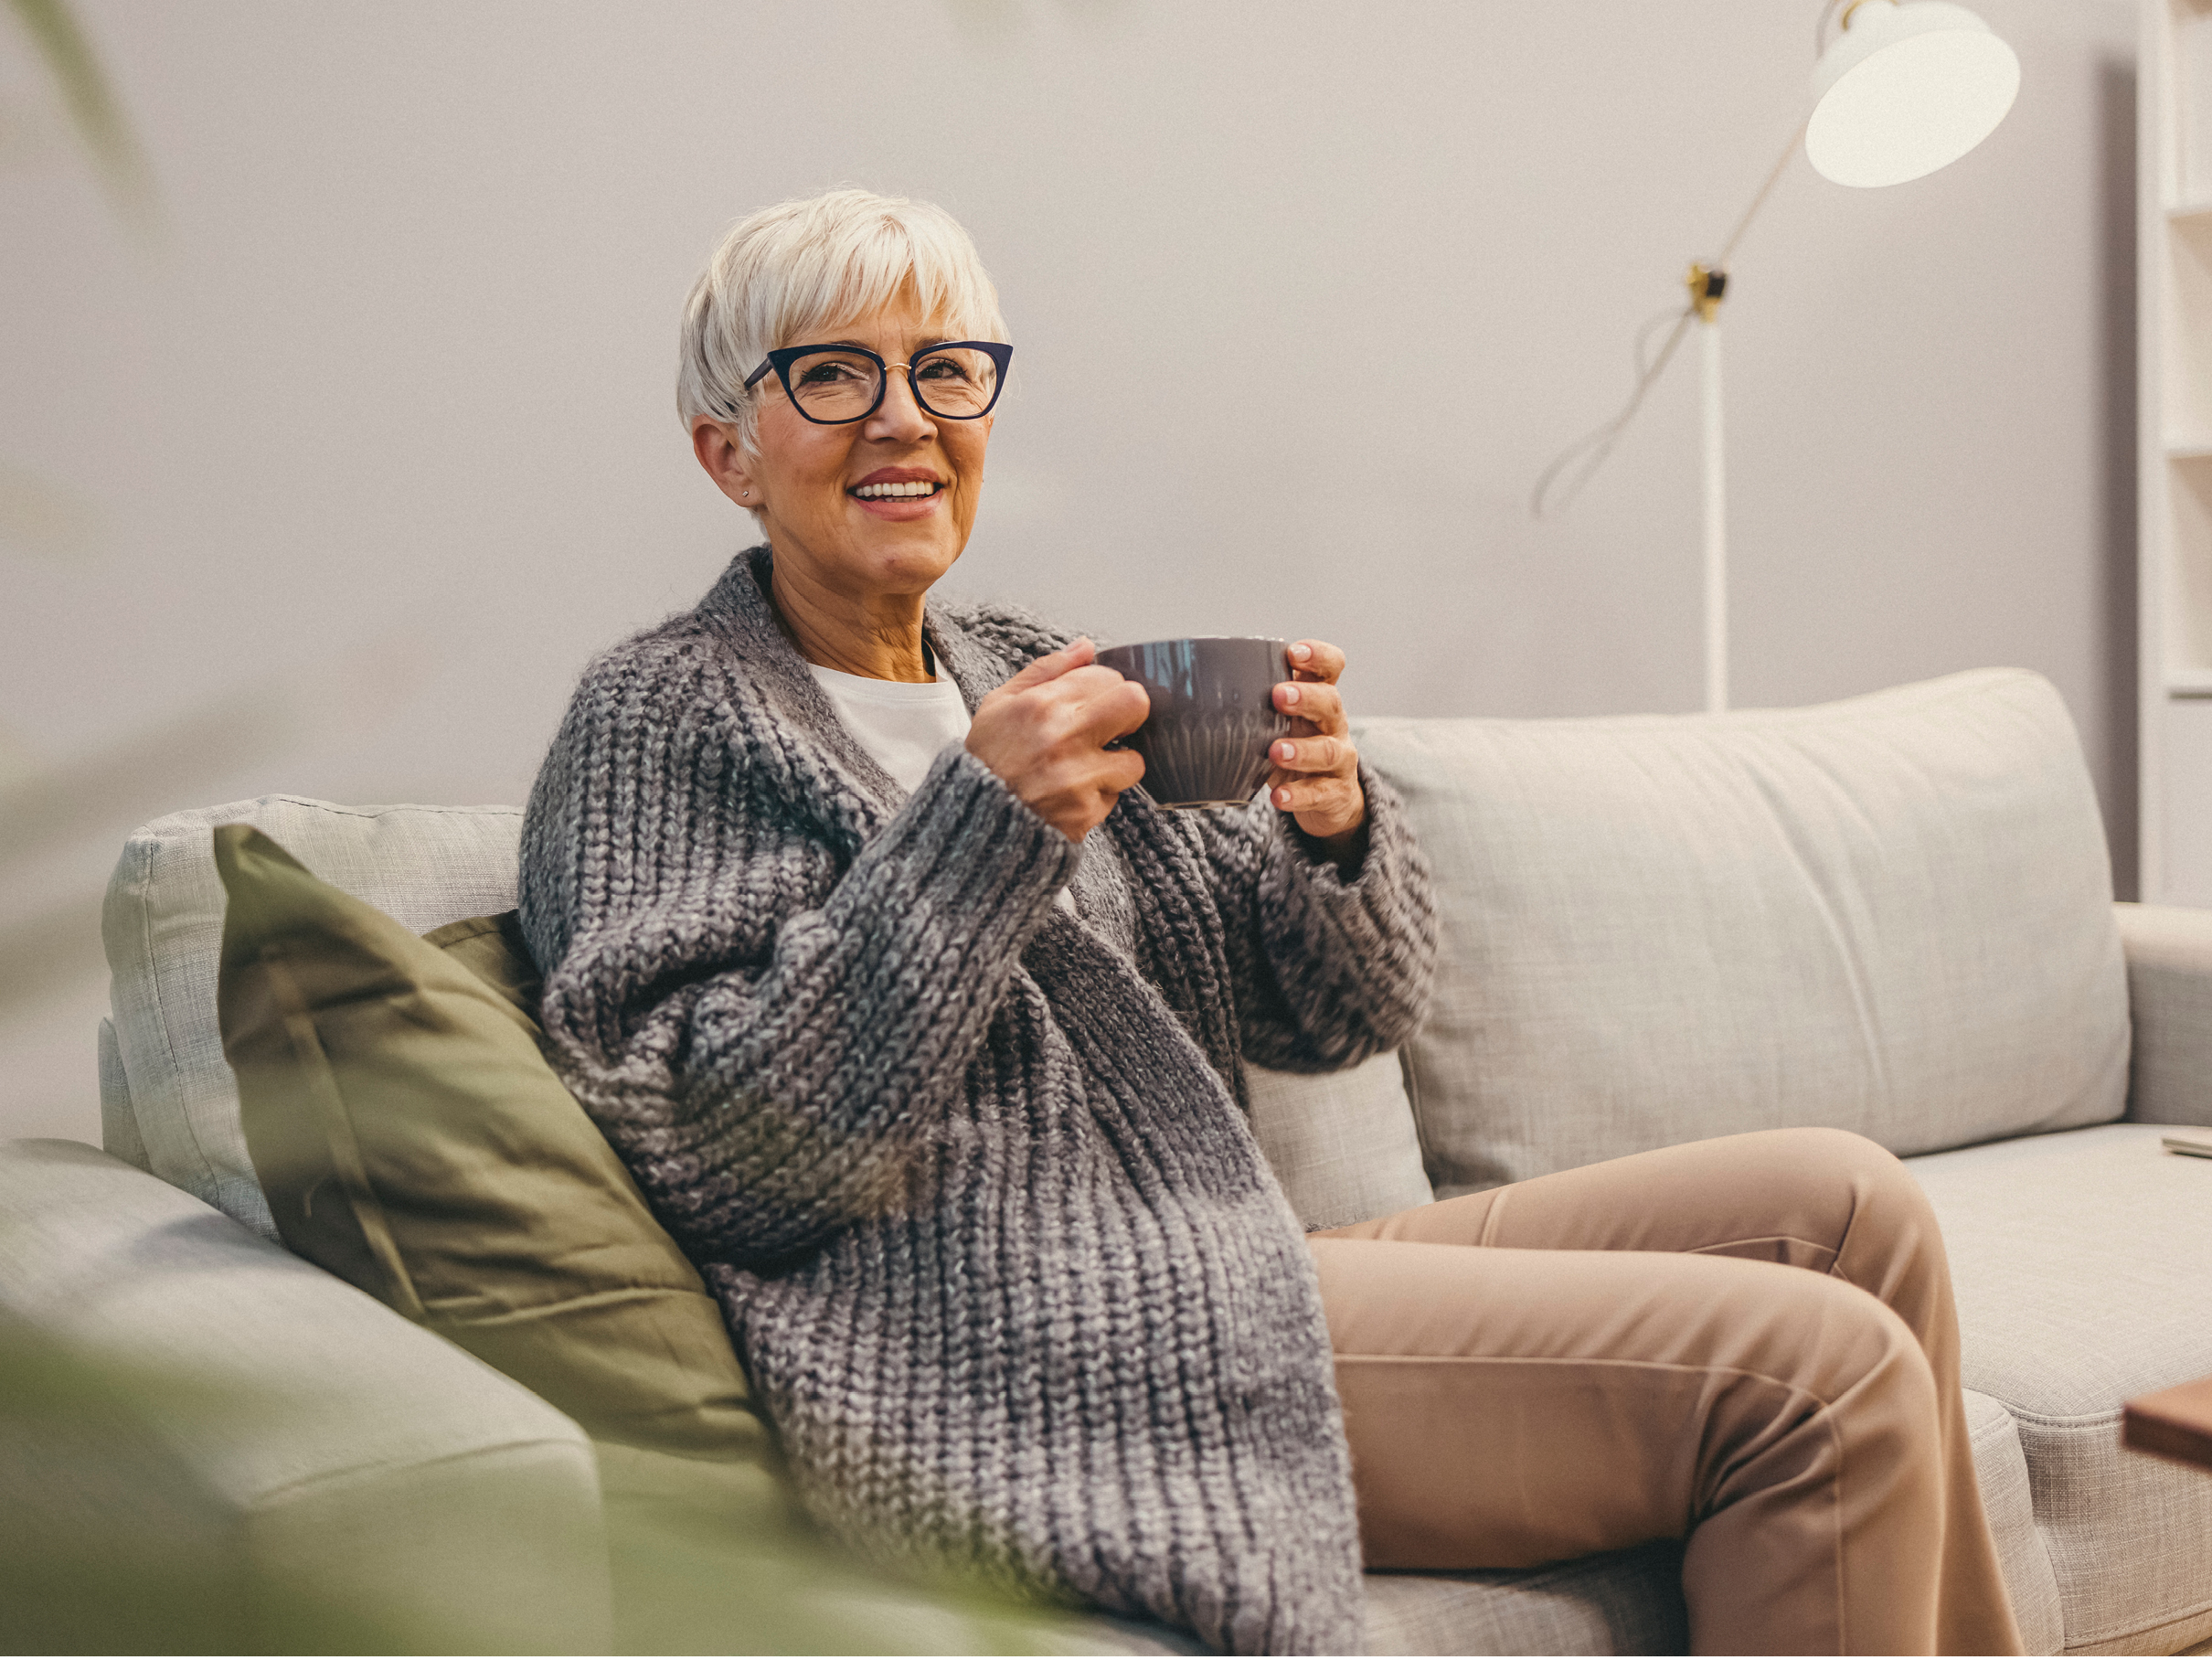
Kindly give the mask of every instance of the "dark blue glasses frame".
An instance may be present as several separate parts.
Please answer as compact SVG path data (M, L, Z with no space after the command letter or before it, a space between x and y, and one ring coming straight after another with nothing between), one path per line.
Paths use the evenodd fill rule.
M894 366L870 349L848 345L812 345L772 349L743 384L750 391L773 369L797 413L815 424L845 424L871 417L880 407L888 389L889 370L895 367L904 369L918 407L941 419L974 420L989 413L1003 391L1013 348L1009 344L971 340L940 342L917 351L903 364ZM789 380L790 367L803 356L828 351L844 352L872 359L879 371L876 398L867 410L851 417L825 420L810 414L793 393ZM934 354L956 348L981 350L993 359L996 373L991 397L982 409L962 415L936 410L927 400L920 383L914 378L914 365Z

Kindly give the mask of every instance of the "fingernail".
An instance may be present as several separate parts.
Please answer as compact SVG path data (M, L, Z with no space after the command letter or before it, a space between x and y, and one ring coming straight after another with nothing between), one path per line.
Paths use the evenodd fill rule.
M1301 695L1299 686L1294 683L1286 683L1283 688L1285 704L1295 704L1300 701Z
M1277 750L1278 759L1287 762L1294 760L1296 752L1293 744L1286 741L1280 744Z
M1309 658L1312 654L1312 648L1307 645L1301 644L1293 645L1291 649L1291 653L1293 657L1302 661Z
M1276 793L1276 803L1280 806L1288 806L1291 800L1291 792L1286 788L1281 788Z

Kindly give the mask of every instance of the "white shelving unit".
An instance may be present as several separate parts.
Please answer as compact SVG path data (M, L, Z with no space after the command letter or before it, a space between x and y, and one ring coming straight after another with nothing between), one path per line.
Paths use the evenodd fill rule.
M2139 84L2139 307L2141 886L2145 900L2212 905L2212 0L2143 0L2143 36Z

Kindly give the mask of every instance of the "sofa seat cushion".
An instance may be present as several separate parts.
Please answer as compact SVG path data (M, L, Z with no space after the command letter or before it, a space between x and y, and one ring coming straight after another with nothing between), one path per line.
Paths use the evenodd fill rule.
M1687 1652L1687 1614L1679 1589L1680 1548L1670 1541L1644 1548L1526 1570L1367 1574L1367 1651L1373 1655L1670 1654ZM2034 1524L2027 1473L2012 1418L1998 1401L1969 1390L1965 1404L1977 1473L2006 1580L2029 1654L2054 1652L2061 1636L2058 1598L2049 1562ZM1205 1653L1184 1636L1150 1624L1094 1619L1086 1624L1109 1653Z
M1681 1548L1670 1541L1646 1548L1581 1559L1534 1570L1430 1573L1371 1572L1366 1576L1365 1649L1369 1655L1671 1655L1689 1652L1686 1615L1679 1587ZM1182 1655L1212 1653L1185 1633L1147 1623L1090 1615L1066 1635L1054 1653Z
M2008 1409L1994 1398L1970 1389L1963 1391L1970 1442L1982 1498L2026 1652L2033 1655L2058 1653L2063 1644L2064 1626L2061 1601L2049 1554L2035 1521L2032 1484L2016 1424Z
M1963 1383L2003 1402L2015 1418L2029 1478L2035 1517L2057 1580L2067 1652L2173 1652L2212 1636L2212 1476L2122 1448L2119 1418L2125 1399L2212 1372L2212 1162L2163 1153L2160 1126L2120 1123L1962 1149L1910 1161L1942 1224L1961 1312Z
M1670 1541L1642 1548L1573 1560L1531 1570L1430 1574L1371 1573L1367 1576L1367 1652L1376 1655L1663 1655L1688 1653L1690 1633L1680 1588L1680 1548Z
M1815 708L1706 716L1560 720L1368 719L1357 729L1361 751L1398 790L1434 871L1443 944L1430 1016L1406 1051L1412 1103L1441 1197L1686 1140L1770 1127L1816 1124L1855 1130L1903 1155L2117 1119L2127 1091L2129 1016L2101 821L2074 729L2055 688L2025 670L1983 670Z

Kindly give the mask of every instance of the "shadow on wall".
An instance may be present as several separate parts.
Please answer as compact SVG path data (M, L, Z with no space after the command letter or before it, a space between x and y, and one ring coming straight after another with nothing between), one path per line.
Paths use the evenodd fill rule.
M305 658L215 699L175 711L100 749L55 760L40 754L0 713L0 1029L18 1030L42 1009L86 992L105 969L99 929L103 882L66 859L69 849L92 846L117 848L130 827L184 802L204 799L273 755L355 729L433 675L439 660L433 647L411 639L382 639L336 654L309 646ZM53 154L81 154L122 224L149 245L159 247L160 208L151 166L66 0L0 0L0 18L12 18L44 69L54 101L50 108L4 112L16 128L50 127L73 142L55 144ZM94 561L108 552L97 509L0 456L0 561ZM12 1059L6 1080L18 1097L8 1116L39 1130L68 1104L42 1098L52 1081ZM84 1076L91 1070L90 1030L81 1033Z
M2104 745L2110 757L2110 798L2105 804L2116 895L2130 899L2139 897L2139 731L2137 569L2138 549L2137 293L2136 254L2137 155L2136 69L2132 62L2107 60L2099 71L2100 330L2102 359L2099 527L2102 547L2104 614L2100 620L2106 675Z

